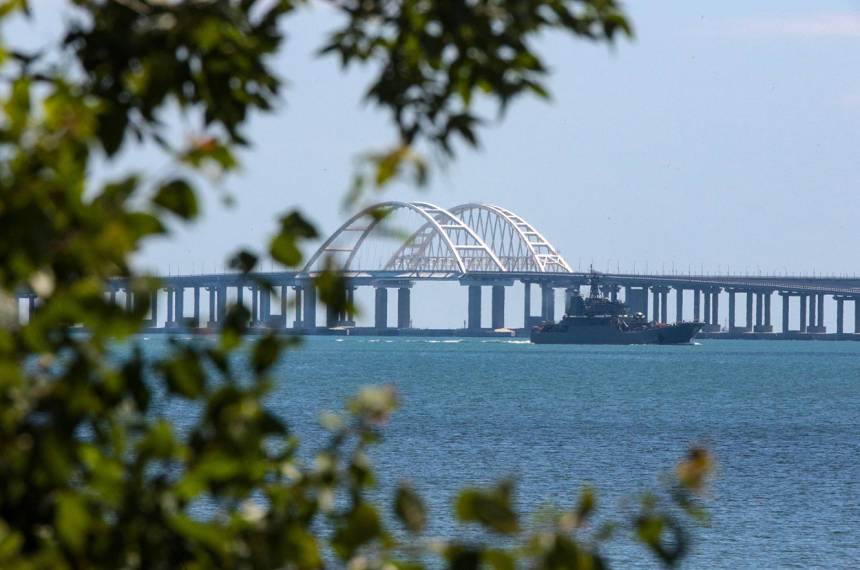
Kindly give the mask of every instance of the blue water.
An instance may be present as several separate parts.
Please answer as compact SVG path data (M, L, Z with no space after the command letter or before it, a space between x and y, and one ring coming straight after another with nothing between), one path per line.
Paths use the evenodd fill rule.
M453 536L461 530L451 522L451 505L457 489L513 476L517 482L517 504L526 512L548 502L570 507L584 482L596 484L601 510L622 521L620 503L653 486L694 441L705 442L716 455L720 466L709 497L710 525L695 530L695 542L683 568L846 568L860 565L860 342L701 341L697 346L537 346L521 342L343 338L310 338L275 369L276 387L269 404L311 449L325 438L317 419L321 409L340 410L345 399L366 384L394 383L402 403L372 457L380 473L380 497L387 500L396 481L409 479L430 505L432 535ZM658 568L628 539L617 539L607 549L615 568Z

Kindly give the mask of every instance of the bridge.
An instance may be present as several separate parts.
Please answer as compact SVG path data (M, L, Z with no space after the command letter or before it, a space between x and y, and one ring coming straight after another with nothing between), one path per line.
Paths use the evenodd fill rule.
M557 290L564 291L564 300L582 293L588 282L588 273L573 270L558 251L533 225L509 210L489 204L471 203L445 209L426 202L384 202L355 214L324 242L300 271L245 274L235 273L161 277L162 289L152 294L147 330L151 332L218 328L226 314L228 301L249 305L252 327L291 330L302 335L335 331L368 334L412 333L411 296L414 284L430 281L454 281L468 289L467 326L460 334L487 334L505 329L506 290L516 282L524 284L523 321L514 324L521 334L542 321L555 320L560 316L556 306ZM642 312L657 322L668 322L669 292L673 293L676 320L704 320L703 334L741 338L821 338L860 339L860 279L849 277L739 276L733 275L711 276L601 273L603 292L613 299L623 298L634 312ZM337 314L327 308L324 325L318 322L315 279L327 266L339 267L348 284L347 295L351 302L358 287L372 287L375 291L374 326L357 328L353 314ZM115 280L106 294L130 309L136 301L127 281ZM823 320L825 302L836 303L837 322L835 334L828 334ZM782 300L782 327L777 334L772 323L771 300L776 293ZM844 331L845 302L854 303L854 334ZM388 294L392 289L397 291L396 324L389 323ZM490 293L490 323L482 323L482 293L487 288ZM728 309L728 330L720 326L720 299L727 299ZM532 314L532 287L539 288L540 310ZM745 303L745 317L741 322L736 318L738 294ZM36 301L32 292L19 295L33 313ZM789 330L789 315L796 310L798 327ZM259 283L262 279L275 289L275 294ZM160 299L166 300L166 311L159 311Z

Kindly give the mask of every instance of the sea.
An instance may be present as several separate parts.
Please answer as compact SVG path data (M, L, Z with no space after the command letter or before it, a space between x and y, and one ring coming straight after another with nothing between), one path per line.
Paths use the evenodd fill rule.
M717 468L704 500L708 514L706 523L689 525L690 548L680 568L721 569L852 568L860 565L860 342L705 340L683 346L540 346L513 339L427 339L347 337L309 337L285 355L273 370L274 386L267 404L301 441L307 458L327 441L327 432L319 425L321 412L343 410L345 401L366 385L393 385L401 402L371 454L378 480L374 498L389 513L396 484L406 481L424 497L429 513L428 535L444 538L468 536L469 528L454 521L453 507L458 491L513 480L515 503L526 524L552 509L573 508L584 485L597 489L598 520L616 522L615 536L601 547L613 568L658 568L662 567L633 537L629 523L644 492L660 494L675 464L694 445L703 445L716 456ZM164 339L146 339L147 352L167 350ZM183 422L181 409L168 405L166 413Z

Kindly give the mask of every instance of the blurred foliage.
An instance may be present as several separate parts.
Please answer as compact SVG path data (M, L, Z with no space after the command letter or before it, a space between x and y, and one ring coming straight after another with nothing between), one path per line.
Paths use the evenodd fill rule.
M456 520L488 532L485 542L435 541L424 536L429 521L422 499L406 485L395 490L388 514L367 498L375 480L367 449L377 442L397 399L390 388L367 388L350 401L344 414L323 418L332 435L310 465L299 460L297 441L265 405L273 366L294 341L269 334L253 342L243 339L249 316L244 306L230 306L219 335L205 343L172 340L170 354L156 359L131 340L128 354L109 349L109 341L127 338L142 327L158 280L134 274L129 261L149 237L165 234L170 224L191 222L200 215L197 173L213 169L220 176L236 168L235 147L248 143L241 132L251 112L271 110L281 86L268 61L282 46L281 21L297 7L291 1L217 0L75 0L64 39L31 54L0 43L0 395L0 567L7 569L250 569L343 567L418 570L430 554L453 570L533 568L602 568L600 545L612 532L587 532L595 495L586 488L578 506L536 532L518 515L511 483L463 492L456 502ZM559 28L580 36L609 41L630 28L613 0L557 0L397 1L334 2L348 18L323 50L340 54L344 64L374 60L381 70L367 97L391 111L400 139L393 153L371 156L376 184L384 185L405 166L415 166L419 183L428 173L412 147L422 139L451 155L455 136L476 145L473 93L485 93L503 108L521 92L545 96L544 66L527 42L544 29ZM676 563L687 545L684 521L703 517L700 495L711 468L710 455L694 449L661 492L643 497L636 514L619 524L668 564ZM160 145L173 166L165 174L135 173L99 186L91 181L98 159L114 160L131 139ZM303 241L317 237L316 229L296 211L282 217L268 255L291 268L301 265ZM339 310L345 308L344 284L332 267L318 281L322 299ZM198 129L175 148L164 114L178 111L199 120ZM153 409L153 401L168 396L189 409L189 428L181 430ZM232 269L250 274L258 266L259 254L241 250L229 261ZM0 1L0 16L5 22L29 14L26 0ZM31 319L19 323L19 295L37 299ZM117 306L107 291L132 291L135 301L128 309Z

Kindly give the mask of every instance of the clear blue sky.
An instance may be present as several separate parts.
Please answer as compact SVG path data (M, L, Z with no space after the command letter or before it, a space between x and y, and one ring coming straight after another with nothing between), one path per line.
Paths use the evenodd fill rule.
M384 199L423 199L446 207L475 200L502 205L531 221L565 256L573 267L593 261L596 268L649 269L723 271L860 272L857 261L860 159L860 1L738 1L709 2L676 0L627 3L637 38L614 49L553 35L538 43L553 70L551 104L523 99L512 107L504 121L483 130L481 151L462 150L457 161L444 172L435 171L428 190L399 187L384 195ZM362 151L383 148L395 139L385 116L360 103L369 75L359 70L344 74L333 58L319 59L312 55L336 20L329 8L317 3L287 21L288 43L274 66L289 82L282 107L274 115L254 117L247 133L256 145L243 155L244 171L224 185L236 197L236 207L224 209L213 192L207 200L205 221L148 247L138 259L141 265L173 273L222 261L239 244L262 248L279 213L298 206L328 234L338 227L350 213L339 208L352 172L353 158ZM455 326L465 317L466 291L453 285L416 287L413 293L415 326ZM147 151L127 156L124 164L156 169L164 160ZM38 33L18 25L6 35L34 41L50 36L50 22ZM512 291L507 315L513 325L521 322L521 295ZM440 297L449 305L438 311Z

